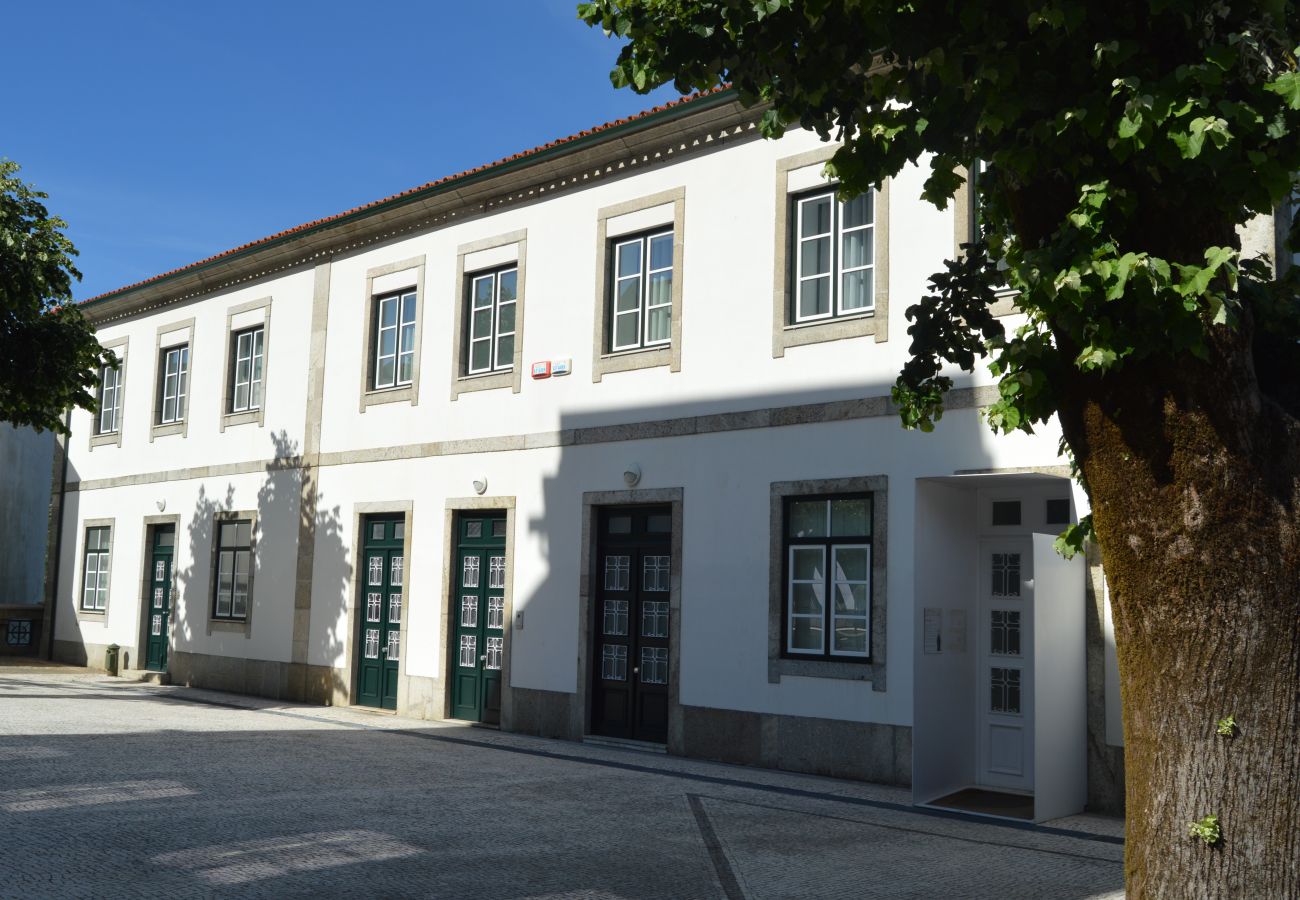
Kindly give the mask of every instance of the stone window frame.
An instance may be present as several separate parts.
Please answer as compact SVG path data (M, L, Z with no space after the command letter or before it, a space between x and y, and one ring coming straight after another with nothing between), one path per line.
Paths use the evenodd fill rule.
M791 223L794 198L806 191L791 189L789 184L791 172L829 161L839 149L840 144L832 144L777 160L775 167L775 234L773 291L772 358L781 358L790 347L870 336L878 343L888 341L889 302L889 216L891 179L885 178L875 192L873 222L874 309L870 312L798 324L790 323L789 311L792 298L791 265L793 256ZM828 180L825 186L830 187L836 183Z
M268 363L270 357L271 317L273 298L268 296L229 307L226 312L225 345L225 363L223 367L222 390L219 408L220 421L219 429L222 433L229 427L254 423L264 428L269 368ZM232 323L236 316L259 310L264 310L262 325L263 340L262 400L258 409L236 412L230 410L235 363L235 340L240 333L259 326L247 325L235 330Z
M965 255L960 245L975 241L975 223L974 190L969 168L965 166L959 166L954 171L965 180L953 197L954 217L953 260L959 260ZM994 317L1005 317L1019 312L1015 305L1015 297L1020 293L1014 289L1008 288L997 292L997 298L990 308Z
M117 351L120 347L121 353L116 354L119 360L118 407L116 430L110 433L98 433L99 413L95 413L88 439L88 452L99 446L114 446L121 448L125 408L124 393L127 381L127 367L129 359L129 336L101 343L102 349Z
M513 393L520 393L522 386L523 362L524 315L526 299L527 228L462 244L457 249L456 276L454 293L451 400L455 401L464 393L510 387ZM472 276L479 273L509 267L508 260L482 269L466 270L466 258L473 254L511 246L516 246L517 285L515 307L515 337L512 370L473 374L466 374L467 363L469 283Z
M873 475L838 478L772 482L770 486L768 649L768 683L778 684L784 676L870 681L874 692L886 691L888 512L888 475ZM813 495L871 493L873 509L871 568L871 662L787 658L782 656L782 637L785 625L783 608L786 588L784 573L784 506L786 497Z
M411 607L411 580L415 563L412 554L414 543L414 501L357 501L352 504L352 554L354 560L361 560L365 551L364 523L368 516L403 514L403 555L404 563L401 620L399 626L399 646L402 652L399 661L396 705L398 710L404 710L407 704L411 677L408 673L409 651L408 631ZM346 613L346 636L343 642L344 654L343 668L347 675L343 693L346 705L357 705L359 661L356 651L361 627L364 566L358 563L351 566L352 572L349 580Z
M458 612L451 599L456 596L454 564L458 547L457 519L460 514L470 512L505 511L506 523L505 553L506 557L503 620L503 637L501 679L501 727L508 728L513 718L514 701L511 680L511 664L515 611L514 598L517 510L517 498L513 495L450 497L444 503L444 552L441 579L441 605L437 643L444 651L442 718L451 719L453 696L452 684L457 662L457 655L450 644L456 628L454 617Z
M191 318L157 326L154 360L154 375L151 385L153 397L150 425L150 443L159 437L178 434L186 438L188 434L188 425L191 419L191 401L194 395L195 357L195 319ZM162 365L164 350L183 345L188 347L188 360L185 408L184 414L179 422L159 424L162 407L164 371ZM181 331L188 331L188 339L183 342L163 343L164 337Z
M112 599L112 572L118 549L117 542L118 536L114 517L102 517L82 520L77 542L77 578L73 585L74 591L73 599L77 620L82 621L106 622ZM110 543L108 567L109 583L104 609L100 610L85 609L82 604L84 599L86 541L87 533L91 528L108 527Z
M256 575L258 566L259 514L257 510L223 510L214 511L211 538L209 573L211 580L205 593L204 601L205 605L206 635L221 632L240 634L246 639L251 639L254 614L256 606ZM215 599L219 575L218 569L219 531L221 524L225 522L247 520L250 524L250 559L247 614L243 619L215 618Z
M425 327L424 310L426 257L424 254L368 269L365 278L365 290L363 306L365 318L362 334L359 413L365 413L370 406L407 401L412 406L418 406L423 331ZM411 383L396 387L375 389L370 386L375 354L376 295L373 287L375 279L409 270L413 272L411 284L401 290L415 289L416 297L415 341L413 351ZM384 298L393 294L393 289L380 292Z
M597 277L593 340L592 383L599 383L608 374L647 368L664 367L675 373L681 370L685 207L686 188L682 186L599 209L597 215L595 272ZM673 230L673 278L671 316L671 339L668 345L611 352L607 349L612 303L612 246L614 239L647 231L647 226L641 225L613 235L609 234L609 220L672 203L674 207L671 222ZM650 227L662 227L670 224L666 221Z
M582 496L581 545L581 564L579 572L579 637L577 667L577 703L571 708L573 731L580 735L590 735L592 693L593 615L597 578L597 521L600 506L669 505L671 509L671 552L670 589L668 711L667 746L669 753L682 753L684 712L681 701L682 613L682 588L684 529L684 487L661 488L583 492Z

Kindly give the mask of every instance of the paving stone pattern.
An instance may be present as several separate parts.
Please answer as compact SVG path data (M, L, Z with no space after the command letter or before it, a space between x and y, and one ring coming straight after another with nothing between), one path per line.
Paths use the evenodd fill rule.
M601 746L542 740L460 725L430 723L348 709L295 706L205 691L125 683L103 675L0 672L0 898L389 897L627 900L634 898L1061 898L1122 897L1121 824L1087 815L1032 829L911 809L909 792L893 788L724 765Z

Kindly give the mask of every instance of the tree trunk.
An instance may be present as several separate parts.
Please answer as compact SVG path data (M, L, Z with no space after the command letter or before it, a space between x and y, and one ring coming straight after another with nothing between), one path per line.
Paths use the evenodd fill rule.
M1248 327L1235 333L1216 330L1209 363L1142 364L1072 388L1061 404L1061 422L1087 484L1113 608L1124 711L1127 820L1126 879L1130 897L1300 898L1300 422L1261 392L1253 368ZM1212 846L1189 834L1189 823L1217 815L1223 837ZM1217 720L1233 716L1238 730L1232 737L1216 734Z

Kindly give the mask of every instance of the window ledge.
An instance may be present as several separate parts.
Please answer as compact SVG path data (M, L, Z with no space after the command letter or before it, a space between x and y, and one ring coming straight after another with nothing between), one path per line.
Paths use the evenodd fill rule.
M365 391L362 395L360 403L360 412L364 413L367 407L376 405L401 402L408 402L412 405L416 405L416 395L414 383L393 388L373 389Z
M1016 298L1020 297L1020 292L1013 288L1005 288L995 291L996 301L989 306L993 317L1002 317L1016 314L1020 312L1015 303Z
M604 375L620 372L659 367L670 367L672 371L680 371L680 363L672 345L662 345L646 348L641 348L603 353L593 364L593 381L599 382Z
M787 324L773 335L773 358L782 357L788 348L799 346L875 335L878 341L883 340L884 328L878 330L876 310L872 312L795 324Z
M86 610L78 607L76 614L78 621L86 620L87 621L106 621L107 614L107 610Z
M209 619L208 628L209 633L216 632L230 632L247 634L248 630L248 620L224 619Z
M509 369L458 376L453 384L452 397L453 401L462 393L505 388L510 387L517 393L520 388L514 367Z
M109 433L97 434L91 436L89 442L89 447L92 448L103 446L121 446L121 430Z
M185 435L187 422L183 420L179 422L163 424L156 424L151 427L151 439L164 436L175 435Z
M234 426L253 423L262 424L262 410L258 408L249 410L231 413L227 413L223 415L223 429Z
M875 683L879 681L883 684L883 665L869 662L855 662L821 659L805 659L782 657L768 660L768 683L780 683L782 677L805 677L863 681Z

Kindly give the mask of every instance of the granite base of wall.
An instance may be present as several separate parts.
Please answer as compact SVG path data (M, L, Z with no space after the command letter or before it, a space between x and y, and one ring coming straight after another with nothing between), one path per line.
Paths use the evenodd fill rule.
M1087 811L1123 817L1125 810L1125 777L1124 748L1098 742L1096 734L1089 732Z
M445 699L444 684L441 679L423 676L411 676L403 675L402 680L402 689L399 690L397 711L398 715L422 719L443 719L445 714Z
M574 707L577 701L577 694L515 687L511 691L512 697L510 715L501 725L504 730L541 737L574 740L582 740L581 717L574 714Z
M168 673L172 684L277 699L289 699L289 663L194 653L173 650L168 657Z
M911 727L683 706L683 755L732 763L901 786L911 786Z
M102 671L104 669L106 645L55 639L53 643L52 654L54 660L76 666L84 666Z

